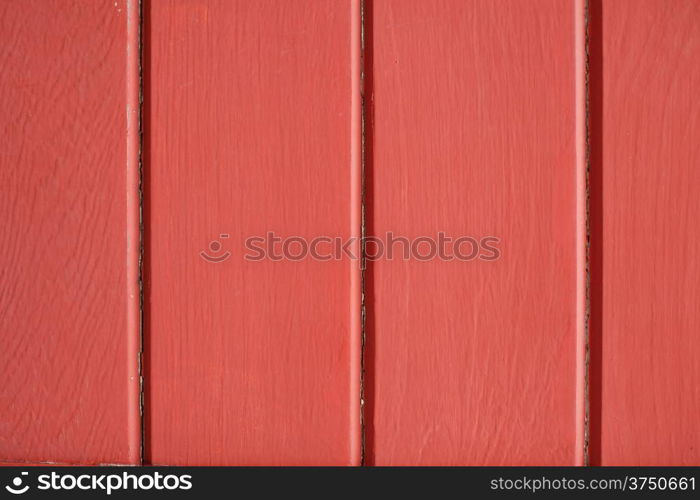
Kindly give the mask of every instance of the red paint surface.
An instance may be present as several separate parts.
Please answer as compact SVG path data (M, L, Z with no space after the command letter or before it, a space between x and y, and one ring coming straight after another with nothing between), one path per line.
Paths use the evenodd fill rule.
M592 334L593 353L592 414L592 463L607 465L697 465L700 461L700 311L698 301L700 234L696 216L700 211L700 101L700 1L622 0L592 3L591 47L592 69L592 226Z
M583 459L577 386L578 350L577 277L577 198L576 99L575 16L581 12L573 2L551 1L528 2L385 0L373 2L373 160L369 193L370 233L382 236L388 231L411 238L443 231L452 236L499 237L501 257L498 261L378 261L370 266L369 289L370 380L368 386L373 404L368 413L369 462L379 465L429 465L576 464Z
M0 31L3 43L0 47L0 125L4 134L0 158L0 240L2 244L0 267L0 372L3 382L0 388L0 462L139 463L138 366L138 299L135 295L138 260L133 241L139 237L134 222L137 192L133 183L134 147L127 144L127 127L134 123L125 110L134 103L128 93L127 46L134 47L134 3L78 1L5 1L0 8Z
M366 2L365 39L367 230L375 236L496 236L500 260L463 262L379 260L366 269L366 463L381 465L571 465L585 461L585 397L590 396L590 460L593 465L696 465L700 460L700 375L697 296L700 193L700 104L700 0L590 0L589 5L589 116L586 124L584 1L380 0ZM360 17L358 0L154 1L146 2L145 103L146 349L146 459L155 464L356 464L360 463L361 275L356 261L246 262L243 239L273 231L282 237L357 236L361 233ZM140 463L139 116L138 1L13 1L0 5L0 109L4 142L0 152L0 377L0 464ZM590 222L590 384L586 385L586 222ZM586 221L586 149L590 146L590 219ZM200 252L231 256L217 264L202 260ZM221 250L207 250L218 239Z
M360 459L360 273L357 261L244 261L244 238L272 231L283 237L358 236L360 229L359 2L199 1L151 2L146 21L149 75L146 82L147 242L147 428L148 460L157 464L358 464ZM224 245L214 256L233 253L221 263L206 262L199 255L215 239Z

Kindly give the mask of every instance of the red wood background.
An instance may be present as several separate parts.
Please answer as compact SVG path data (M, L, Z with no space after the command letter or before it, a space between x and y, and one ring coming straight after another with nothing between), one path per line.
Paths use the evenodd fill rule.
M147 316L147 460L161 464L310 464L347 465L360 463L360 266L355 260L250 262L243 259L245 237L273 231L281 237L360 236L360 10L358 1L182 1L150 3L147 15L146 139L148 247ZM229 250L232 257L218 264L203 260L199 253L221 234L229 234L217 256Z
M138 117L127 110L137 110L138 75L133 72L139 56L134 51L138 18L134 2L54 1L15 0L0 4L0 88L0 126L4 137L0 154L0 241L2 245L0 268L0 378L0 462L140 463L140 435L138 357L138 204L137 177Z
M591 49L592 211L592 367L592 463L606 465L700 465L700 310L698 303L700 232L696 219L700 209L700 68L700 0L621 0L611 2L592 1Z
M372 234L383 235L390 231L411 238L443 231L452 236L499 237L501 258L495 261L378 261L371 266L369 331L370 349L370 462L379 465L475 465L532 464L572 465L583 460L577 413L576 120L574 2L550 1L529 2L382 0L373 2L373 157L369 203Z
M0 124L4 136L0 154L0 463L122 464L341 465L697 465L700 461L700 310L697 305L700 186L700 0L144 0L141 14L138 0L8 0L0 4ZM378 260L362 271L356 259L246 262L244 240L271 231L283 238L403 236L497 237L500 258L492 261ZM144 303L140 301L140 258L144 257ZM143 332L145 369L139 370ZM142 91L145 132L140 135Z

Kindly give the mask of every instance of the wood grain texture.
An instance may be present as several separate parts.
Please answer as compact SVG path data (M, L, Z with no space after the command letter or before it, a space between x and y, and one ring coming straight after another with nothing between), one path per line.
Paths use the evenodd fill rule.
M698 297L700 238L697 216L700 211L700 101L700 0L620 0L591 3L591 37L592 223L592 329L594 377L592 387L592 463L606 465L697 465L700 461L700 310Z
M272 231L283 237L360 236L360 182L359 1L149 1L146 17L147 69L146 92L147 218L150 222L147 237L147 426L148 460L158 464L323 464L348 465L360 462L360 275L358 263L346 259L327 261L245 261L244 238ZM213 239L224 243L217 256L228 250L233 254L221 263L210 263L199 257Z
M133 1L36 1L4 1L0 6L0 32L4 43L0 47L0 102L3 145L0 154L1 263L0 268L0 377L0 460L7 462L140 463L140 418L138 414L138 296L132 294L138 287L138 259L133 242L138 240L134 177L134 146L127 144L128 128L138 121L137 111L128 118L126 110L139 106L128 91L128 47L134 48L138 15Z
M368 462L380 465L532 465L571 465L582 461L577 384L579 329L577 246L578 198L576 97L575 18L581 7L574 1L548 0L531 1L383 0L373 2L373 111L372 164L368 193L370 233L381 237L389 231L411 238L443 231L450 236L499 237L499 261L381 260L369 266L368 363L372 366L367 386L372 404L368 412Z

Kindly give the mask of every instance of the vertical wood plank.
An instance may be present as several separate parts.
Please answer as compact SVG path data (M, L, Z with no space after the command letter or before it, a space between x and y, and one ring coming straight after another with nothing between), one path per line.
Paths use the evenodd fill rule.
M3 381L0 391L0 462L108 463L136 464L140 462L140 437L138 353L138 135L138 80L138 2L134 1L50 1L16 0L0 4L0 31L4 43L0 47L0 101L3 144L0 154L1 263L0 268L0 373Z
M604 465L696 465L700 459L700 336L700 310L698 303L700 232L696 219L700 209L700 102L700 1L624 0L605 2L591 1L591 76L592 216L592 329L594 377L592 387L592 462Z
M358 237L360 233L360 13L358 1L180 1L147 3L146 153L148 186L146 216L149 223L147 265L147 422L148 460L158 464L321 464L348 465L360 462L360 272L357 260L245 261L244 239L272 231L282 237ZM208 262L199 255L202 251L231 256L219 263ZM212 240L224 245L214 252L208 245ZM350 246L357 256L358 241Z
M412 239L444 231L450 238L497 236L500 259L490 261L383 259L369 265L368 287L372 307L368 315L369 359L374 373L368 385L372 406L368 411L369 462L379 465L569 465L582 463L581 344L581 201L580 122L576 117L581 90L577 85L577 59L576 17L582 11L580 2L556 0L531 1L385 0L373 2L373 161L368 192L371 234L383 238L388 231Z

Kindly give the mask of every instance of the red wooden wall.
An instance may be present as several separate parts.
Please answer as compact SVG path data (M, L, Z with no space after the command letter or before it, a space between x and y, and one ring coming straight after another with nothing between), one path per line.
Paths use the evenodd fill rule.
M499 260L380 260L373 264L371 285L372 381L372 461L379 465L536 464L569 465L579 461L576 413L577 323L576 284L576 131L574 3L552 1L526 2L461 1L375 0L373 21L373 160L370 208L373 235L391 232L412 238L444 231L448 236L497 237ZM461 251L467 255L472 251L467 244Z
M147 166L148 274L146 286L147 334L147 460L161 464L310 464L351 465L360 463L360 265L347 259L326 261L245 261L244 238L273 231L281 237L329 235L360 236L360 88L359 2L182 0L173 2L151 2L147 12L146 162ZM230 250L232 257L220 263L207 262L199 255L202 249L217 257ZM217 253L207 247L212 239L224 245Z
M592 167L592 306L593 384L591 388L592 410L593 463L607 465L696 465L700 464L700 310L698 303L700 232L696 219L700 209L700 104L697 97L700 86L700 1L625 0L610 2L604 0L592 3L592 82L591 93Z
M171 0L87 0L10 0L0 4L0 75L3 141L0 156L1 263L0 278L0 462L67 463L414 465L697 465L700 461L700 385L697 232L700 109L700 0ZM361 265L357 259L246 261L245 239L271 231L281 237L340 237L359 256L359 236L432 237L495 237L498 259L404 261L399 254Z
M24 0L0 3L0 88L0 124L3 136L0 163L1 260L0 265L0 375L0 461L23 461L89 463L140 463L141 420L139 415L138 330L138 123L138 64L137 36L139 17L134 2L54 1Z

